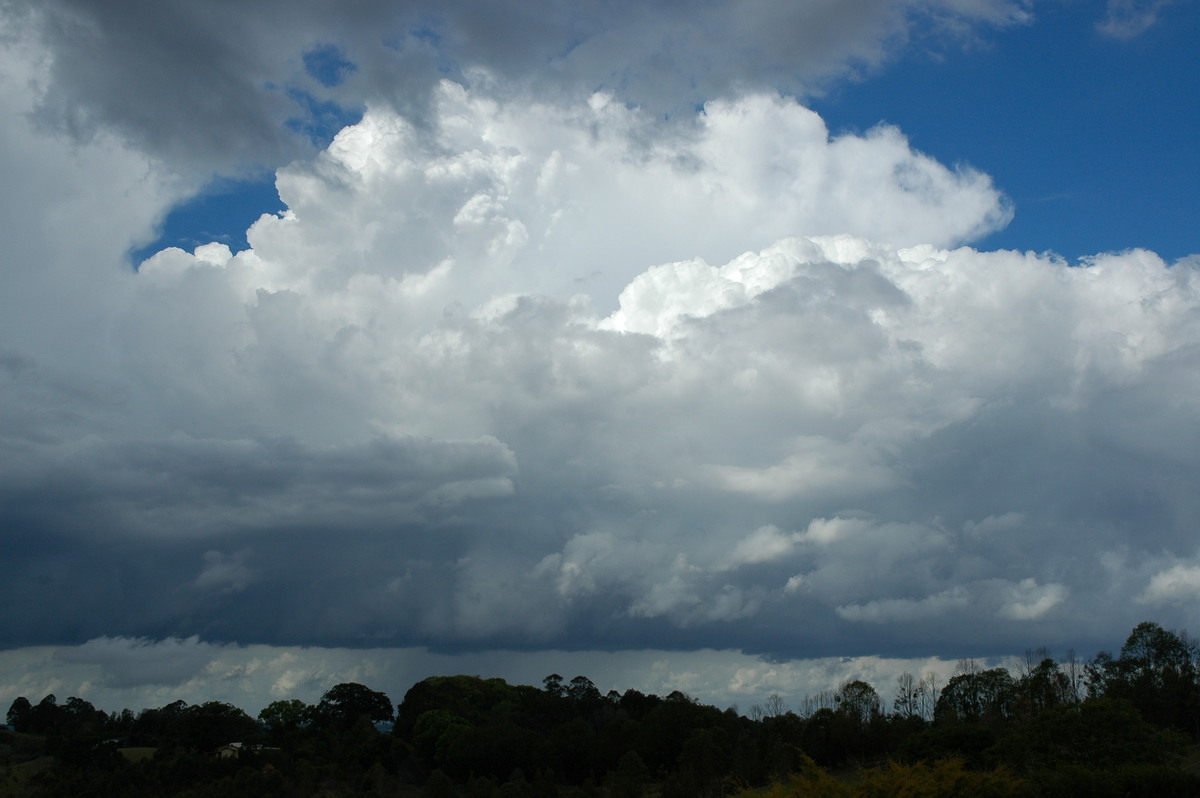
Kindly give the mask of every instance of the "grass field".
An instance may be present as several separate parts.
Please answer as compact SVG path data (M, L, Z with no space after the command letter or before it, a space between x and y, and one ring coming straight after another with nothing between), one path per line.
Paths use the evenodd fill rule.
M29 761L5 767L0 773L0 798L20 798L26 794L26 785L33 776L48 769L54 765L55 759L50 756L43 756Z
M158 749L153 747L130 747L117 749L124 758L130 762L135 763L147 760L152 758Z

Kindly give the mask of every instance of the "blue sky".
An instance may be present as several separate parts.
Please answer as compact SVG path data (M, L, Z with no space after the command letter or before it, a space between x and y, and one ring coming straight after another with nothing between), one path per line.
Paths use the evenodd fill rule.
M1200 155L1187 134L1200 128L1200 106L1185 99L1200 92L1200 70L1196 70L1189 44L1200 27L1200 7L1191 2L1163 7L1161 23L1130 39L1118 39L1096 30L1096 3L1051 3L1037 8L1037 22L993 34L968 47L913 51L860 82L841 84L813 104L833 129L864 129L882 121L900 126L915 147L949 163L966 162L992 175L1016 206L1016 216L1006 228L976 243L983 247L1056 252L1073 261L1100 252L1143 246L1171 259L1191 254L1197 246L1188 221L1200 218L1200 193L1192 176L1200 172Z
M0 554L10 566L0 594L0 699L79 694L108 709L220 698L254 710L276 698L315 699L336 681L361 681L396 697L429 671L481 673L537 684L546 672L587 673L602 689L685 690L708 702L749 706L776 692L789 701L861 677L886 694L901 670L950 672L963 655L1000 661L1033 646L1095 654L1146 618L1181 628L1200 593L1200 404L1200 252L1194 2L707 0L666 5L558 2L361 3L350 9L294 0L216 7L180 0L100 4L55 0L34 7L0 2L0 169L0 271Z

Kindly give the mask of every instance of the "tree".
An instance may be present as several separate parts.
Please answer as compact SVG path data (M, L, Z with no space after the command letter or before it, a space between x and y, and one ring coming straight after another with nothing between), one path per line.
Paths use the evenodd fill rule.
M562 684L563 677L556 673L552 673L543 679L544 688L547 693L556 698L564 697L565 689Z
M893 703L893 710L899 715L906 718L920 717L920 694L924 684L910 673L906 671L898 676L895 697Z
M523 697L537 696L548 699L545 693L534 688L519 688L508 685L502 678L483 679L473 676L460 675L447 677L429 677L413 685L407 692L399 708L394 734L403 737L409 735L417 718L427 710L444 709L467 720L473 724L481 723L490 717L497 708L503 705L522 706ZM538 701L538 705L545 705L546 701Z
M926 720L931 720L934 715L935 706L940 694L940 677L936 672L930 669L925 671L919 682L921 688L918 696L919 716Z
M1079 660L1076 652L1073 648L1068 650L1064 666L1064 670L1071 688L1070 699L1071 703L1077 703L1083 698L1086 675L1086 668Z
M1009 730L991 751L994 756L1023 772L1058 769L1069 765L1095 771L1133 764L1172 764L1184 751L1185 739L1176 732L1156 728L1145 721L1128 701L1105 698L1090 698L1079 705L1061 705L1047 709Z
M846 684L838 691L836 700L839 714L860 725L865 726L880 715L882 711L881 703L878 694L871 685L861 680L855 680Z
M602 698L601 694L592 681L583 675L572 678L566 691L568 697L574 701L590 703L597 702Z
M439 767L447 763L447 752L453 742L470 730L471 726L466 720L445 710L438 709L427 711L417 718L412 735L412 742L415 749L427 762Z
M457 794L452 781L441 769L435 769L430 774L421 793L422 798L452 798Z
M89 702L80 698L71 696L58 711L59 733L65 736L74 736L99 737L107 720L107 714L97 709Z
M313 711L314 719L319 725L347 729L363 716L372 722L390 722L394 718L391 701L386 694L372 690L358 683L342 683L335 686L325 693Z
M681 789L681 793L690 797L715 796L721 794L721 778L726 769L726 757L718 741L724 737L720 729L698 729L691 734L685 742L677 760L677 772L676 785Z
M1049 708L1073 702L1074 692L1069 678L1055 661L1046 657L1038 665L1028 668L1017 684L1017 691L1027 713L1033 715Z
M1142 622L1134 628L1115 659L1107 652L1100 652L1088 667L1091 694L1127 699L1135 705L1147 720L1158 725L1179 727L1195 734L1200 733L1200 687L1197 676L1197 645L1184 634L1176 634L1152 622Z
M832 710L836 708L837 704L836 698L837 696L836 692L831 690L823 690L814 695L807 695L801 700L799 709L796 712L802 717L809 717L813 715L821 709L827 709Z
M641 798L650 779L650 772L641 758L635 751L629 751L622 756L614 770L610 772L607 780L610 795L614 798Z
M6 720L8 725L18 732L26 732L33 715L33 706L26 697L22 696L14 700L10 706L7 713Z
M269 731L281 733L294 731L304 726L308 721L312 712L312 708L299 699L289 699L287 700L277 700L266 706L258 715L258 719Z
M951 678L939 697L934 710L935 721L976 723L982 721L993 723L1005 720L1012 715L1015 684L1005 668L996 668L987 670L969 669Z
M189 706L183 711L180 720L182 738L187 746L201 750L212 750L219 746L233 742L242 742L254 736L258 726L246 712L231 704L218 701L210 701L205 703Z
M55 694L49 694L33 707L27 727L29 732L36 734L48 735L57 734L60 723L60 712Z
M131 727L131 743L141 746L156 746L177 745L183 742L181 720L183 714L188 705L184 700L178 700L161 708L148 708L139 713Z

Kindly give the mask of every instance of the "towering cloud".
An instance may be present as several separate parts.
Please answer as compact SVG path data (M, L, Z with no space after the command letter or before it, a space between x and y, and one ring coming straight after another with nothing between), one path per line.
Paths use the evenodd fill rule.
M1042 255L941 248L1003 223L1008 207L984 175L949 169L909 149L894 129L830 138L817 116L790 101L757 95L708 105L687 134L654 137L646 115L599 94L582 104L513 103L443 82L426 126L381 109L341 132L325 153L279 172L287 212L258 220L242 253L217 244L159 253L116 282L103 371L123 393L108 403L75 399L110 430L23 443L21 489L6 498L25 526L73 537L81 557L143 538L162 551L190 552L174 577L132 588L118 632L136 634L156 615L181 633L292 643L367 641L635 646L650 638L789 654L867 649L852 630L864 624L905 649L941 650L953 641L1025 638L1025 624L1094 624L1096 605L1110 606L1113 629L1129 623L1124 601L1174 596L1195 555L1186 540L1197 507L1188 483L1129 463L1190 463L1196 345L1197 269L1135 251L1074 267ZM14 355L10 376L26 380L39 366ZM105 633L115 619L96 616L82 633ZM232 600L256 610L217 620ZM190 582L163 605L155 591ZM1110 589L1114 568L1129 584ZM28 572L11 589L31 590Z

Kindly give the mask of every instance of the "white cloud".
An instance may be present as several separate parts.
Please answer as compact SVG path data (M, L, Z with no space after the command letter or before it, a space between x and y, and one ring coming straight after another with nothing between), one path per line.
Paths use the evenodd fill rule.
M761 468L725 466L711 466L709 470L714 486L724 490L748 494L769 501L775 501L812 494L868 493L886 489L895 479L886 467L874 462L878 454L865 447L841 445L831 440L806 436L796 441L795 447L799 452L788 456L780 463Z
M738 542L730 556L730 562L732 566L765 562L787 555L793 550L795 539L793 535L785 534L775 525L766 525L759 528Z
M1049 583L1040 586L1035 578L1025 578L1018 583L1005 585L1002 589L1005 599L998 612L998 616L1019 621L1038 620L1064 602L1069 596L1070 590L1062 584Z
M1158 23L1161 10L1171 4L1174 0L1108 0L1103 18L1096 24L1096 28L1102 35L1118 39L1132 39L1142 34Z
M1173 604L1181 604L1195 600L1200 594L1200 566L1191 566L1180 563L1153 574L1146 588L1136 599L1141 603L1154 605Z
M869 532L872 525L870 521L863 519L859 519L835 517L831 519L819 518L813 519L801 537L802 540L819 545L827 545Z
M0 122L0 170L5 176L5 189L0 198L0 239L4 242L1 266L6 290L0 293L0 338L38 362L47 357L55 369L70 372L71 388L78 392L89 379L104 375L102 353L108 325L128 276L124 253L135 243L150 239L154 223L167 206L198 186L180 178L171 169L105 130L76 143L38 125L34 113L37 103L46 95L51 55L8 29L0 45L0 104L7 110ZM0 9L0 18L7 16L12 3Z

